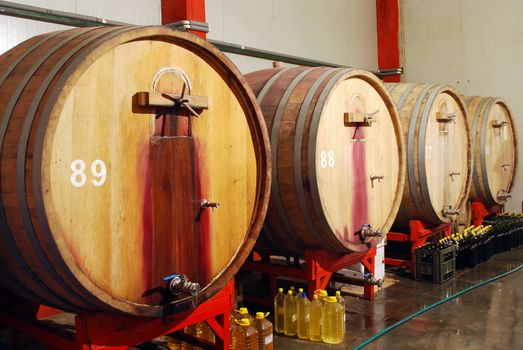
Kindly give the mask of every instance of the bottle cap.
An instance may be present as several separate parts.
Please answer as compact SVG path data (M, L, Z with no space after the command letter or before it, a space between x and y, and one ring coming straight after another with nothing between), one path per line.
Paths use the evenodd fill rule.
M248 314L248 309L246 307L242 307L239 309L239 313L243 315L244 314Z
M269 315L269 312L265 313L261 312L257 312L255 316L256 318L257 319L261 319L259 320L263 319Z
M333 302L337 302L337 300L335 296L331 296L327 298L327 301L332 303Z
M290 295L294 294L293 293L292 290L288 290L287 294Z
M278 288L278 292L280 293L283 293L283 288Z
M328 297L328 294L326 290L320 290L319 293L320 296L324 297Z
M313 297L313 299L318 299L318 295L316 294L314 294Z
M341 296L341 291L336 291L335 294L337 296Z
M299 293L303 293L303 288L299 288L298 291Z
M238 323L239 325L244 326L249 326L250 324L250 323L249 319L245 318L242 318Z
M307 298L307 293L306 292L302 292L301 295L302 298Z

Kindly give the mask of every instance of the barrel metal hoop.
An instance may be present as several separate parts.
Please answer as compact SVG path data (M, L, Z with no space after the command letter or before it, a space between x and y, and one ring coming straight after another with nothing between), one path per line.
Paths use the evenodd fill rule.
M402 108L411 92L416 86L421 85L419 84L410 84L410 85L403 93L398 101L397 106L398 109L401 113Z
M483 116L482 125L480 131L480 164L482 172L482 177L483 187L485 191L484 193L486 197L495 202L498 202L497 198L493 197L497 194L491 193L488 178L488 174L486 160L486 134L488 126L489 113L496 100L495 98L488 98L489 101L485 109Z
M393 90L401 84L399 83L389 83L385 84L385 85L389 93L392 94Z
M483 189L480 184L478 170L479 168L476 161L476 152L477 134L479 122L481 115L481 111L484 105L488 101L484 97L478 104L476 108L473 120L472 127L472 132L471 130L473 140L472 145L473 143L473 155L474 159L473 176L473 180L477 195L482 199L482 201L486 202L487 197ZM481 154L482 150L481 145L479 150ZM481 174L484 176L486 174Z
M19 178L25 174L25 151L22 156L17 152L17 175L16 184L20 211L22 216L27 237L35 254L42 265L51 277L59 283L72 295L76 295L75 291L67 287L62 278L54 269L43 252L37 239L31 222L27 205L22 205L26 202L24 177ZM0 144L3 145L7 131L11 115L15 107L25 88L35 73L50 56L65 45L79 36L95 29L87 28L78 31L75 35L69 36L57 43L41 57L34 64L27 72L14 91L4 113L0 126ZM62 301L71 308L71 302L56 294L46 283L45 284L24 260L23 267L42 288ZM16 254L22 258L18 249L16 249ZM88 301L80 297L86 304L90 304ZM19 194L22 187L23 195ZM22 158L22 165L20 165L20 158ZM72 306L73 308L78 309L78 306ZM28 122L26 118L24 125ZM33 103L37 99L33 98ZM18 259L19 263L23 262ZM22 138L24 130L22 130Z
M292 67L282 69L273 75L265 84L256 98L256 102L260 105L274 83L284 74L294 68ZM283 255L285 255L281 248L280 249L281 244L275 240L270 231L264 223L261 233L258 238L259 239L266 240L268 245L269 245L275 250ZM271 159L272 169L273 173L278 171L274 166L273 160L274 158ZM271 182L271 193L272 191L272 181ZM274 151L271 143L271 149ZM274 119L273 121L273 128L274 126Z
M256 99L259 105L262 101L263 100L275 81L277 81L280 77L282 75L294 67L289 67L287 68L281 69L281 70L273 75L266 83L258 95Z
M286 212L285 211L279 190L278 171L278 156L279 126L289 99L297 84L302 81L305 76L314 70L319 69L316 67L312 67L306 69L297 76L294 79L286 89L280 101L276 111L273 123L273 127L271 131L271 135L270 139L271 143L273 179L277 181L272 181L272 190L271 194L273 198L283 223L287 230L289 235L292 239L300 248L304 249L305 247L302 240L299 237L291 223Z
M64 305L69 305L67 301L58 295L43 282L33 271L29 266L23 257L10 231L5 213L4 206L0 204L0 227L3 228L0 233L3 242L12 254L15 259L25 272L26 271L33 281L52 296L65 303ZM63 32L64 31L58 31L47 36L42 40L31 46L27 50L20 54L17 58L3 73L0 77L0 87L4 84L8 77L19 64L23 60L42 45ZM2 268L0 271L10 283L16 284L16 288L21 294L31 296L27 299L44 301L24 284L19 282L17 278L12 275L7 268ZM6 109L11 111L5 114L0 123L0 145L2 145L5 138L7 128L10 118L10 114L14 106L9 103ZM0 191L0 203L3 203L2 198L2 194ZM59 308L60 304L55 305ZM50 301L44 300L48 303Z
M334 72L338 71L329 81L322 91L315 105L309 130L308 153L308 172L311 186L310 187L313 205L318 215L318 219L322 225L325 232L332 232L332 231L324 214L319 193L316 170L316 145L317 141L319 124L321 117L321 111L323 110L325 103L333 88L343 76L351 72L355 68L339 68L332 71ZM325 239L321 239L325 242Z
M322 235L317 230L313 222L306 202L304 189L303 187L302 166L301 162L302 158L302 152L301 152L303 140L303 135L307 114L312 100L319 87L334 70L335 69L330 69L321 74L311 87L307 93L300 108L296 128L293 154L294 152L294 173L295 187L298 198L299 205L307 225L309 229L318 240L323 240Z
M27 205L21 207L25 224L31 236L35 235L26 200L25 175L25 156L27 149L29 137L37 110L46 91L60 69L76 54L83 49L89 52L104 42L124 32L132 30L135 26L126 26L118 29L102 30L98 33L76 45L56 63L45 78L35 94L30 108L27 112L19 141L17 153L17 184L19 201ZM93 295L82 285L68 268L54 241L45 215L38 215L38 220L41 228L44 232L46 243L58 265L60 266L68 281L77 288L78 292L68 288L73 294L79 296L97 308L102 306L95 302L97 298ZM48 117L53 105L47 102L36 135L35 149L40 151L33 155L33 189L38 211L44 214L42 189L40 184L41 174L41 154L44 146L39 141L41 135L45 135L45 129L43 125L47 126ZM68 78L76 62L83 60L87 54L84 52L77 55L73 64L67 66L60 78L56 88L51 93L50 101L56 101L54 97L60 94L63 86L63 82ZM106 304L104 308L111 312L115 310Z
M416 209L418 213L423 213L417 190L417 183L415 179L415 170L413 165L414 157L414 141L417 129L416 127L418 119L419 111L423 100L429 91L433 86L428 84L421 92L416 102L412 112L409 127L407 146L407 169L408 173L409 187L414 204ZM397 108L400 109L399 103ZM406 96L404 100L406 100ZM419 164L418 167L419 170Z

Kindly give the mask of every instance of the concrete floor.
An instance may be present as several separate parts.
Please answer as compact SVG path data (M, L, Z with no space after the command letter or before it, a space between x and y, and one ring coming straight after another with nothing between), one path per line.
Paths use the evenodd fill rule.
M523 349L523 269L509 276L474 290L417 317L386 334L364 348L369 350L382 349L398 349L407 350L440 349L444 350L463 349ZM489 279L523 264L523 246L492 257L488 262L477 265L474 269L462 270L454 279L443 285L416 282L410 278L388 273L386 287L379 291L373 301L349 296L345 296L347 317L347 335L344 343L336 346L299 340L295 338L274 335L274 348L283 350L350 349L387 327L419 310L475 284ZM0 333L0 350L12 350L10 331L3 329ZM25 338L23 350L42 350L42 345ZM135 349L166 349L150 343ZM264 310L255 308L250 311Z
M365 347L364 349L417 349L523 349L523 269L518 272L465 294L417 317L397 328ZM505 253L499 254L472 269L461 270L456 278L443 285L430 284L387 273L388 287L382 289L373 301L346 296L347 328L347 335L344 343L336 346L319 343L313 343L283 336L274 336L275 349L295 350L318 349L350 349L385 328L421 309L468 287L512 269L523 264L523 246Z

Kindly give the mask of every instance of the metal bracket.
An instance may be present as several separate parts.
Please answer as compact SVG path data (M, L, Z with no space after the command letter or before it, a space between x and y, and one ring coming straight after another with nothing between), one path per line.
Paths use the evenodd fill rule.
M200 206L201 210L208 209L206 208L211 208L214 213L214 209L221 207L219 202L211 202L206 199L202 199L200 202Z
M436 113L436 118L438 122L443 123L454 123L455 125L456 112L451 113L447 113L439 111L437 112Z
M449 173L449 177L450 176L452 181L454 181L454 177L453 179L454 176L458 176L462 174L459 172L454 172L450 171Z
M493 120L492 123L492 127L496 128L505 127L503 126L507 126L510 124L506 121L497 122L499 121L497 120Z
M138 92L132 97L137 107L148 110L146 113L167 114L171 113L175 108L188 110L191 115L198 117L199 115L195 110L207 110L209 107L207 96L182 95L153 92Z
M371 188L373 188L374 180L376 180L379 182L377 183L382 182L380 181L384 179L384 176L372 175L370 176L371 184Z
M166 26L179 31L183 31L185 32L189 30L207 33L209 32L210 28L209 24L205 22L189 20L182 20L166 25Z
M362 127L360 126L367 127L372 126L372 123L376 122L376 116L379 112L379 110L369 113L362 113L344 112L344 125L347 127Z

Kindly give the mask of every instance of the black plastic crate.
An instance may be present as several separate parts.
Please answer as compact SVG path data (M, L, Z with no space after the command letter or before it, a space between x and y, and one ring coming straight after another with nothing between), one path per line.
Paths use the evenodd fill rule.
M428 249L425 247L421 247L415 250L416 258L416 268L415 279L417 280L441 284L446 282L454 277L456 273L456 252L457 254L456 246L452 245L441 249Z

